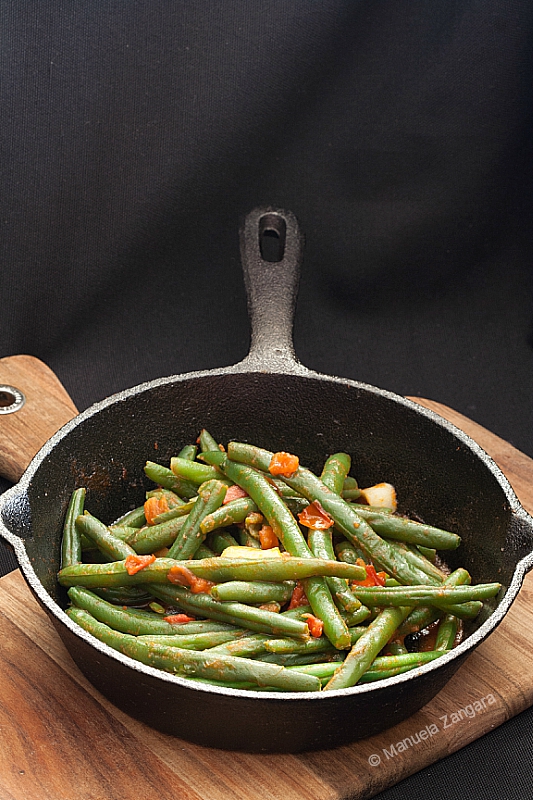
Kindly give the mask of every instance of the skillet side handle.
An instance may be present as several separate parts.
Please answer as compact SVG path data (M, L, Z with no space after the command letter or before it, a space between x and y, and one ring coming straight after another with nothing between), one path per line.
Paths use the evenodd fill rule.
M52 370L37 358L26 355L19 355L0 359L0 475L12 482L18 481L33 457L47 440L78 413L72 400Z
M297 361L294 350L292 334L303 247L303 238L296 217L290 212L268 207L255 208L248 214L240 231L240 248L251 328L251 345L249 354L238 367L247 370L305 372L305 368Z

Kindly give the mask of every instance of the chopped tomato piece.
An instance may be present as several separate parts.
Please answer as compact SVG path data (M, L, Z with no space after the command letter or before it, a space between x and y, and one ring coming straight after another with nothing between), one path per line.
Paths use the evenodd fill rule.
M171 568L167 574L168 580L172 583L181 585L190 589L192 593L209 593L210 590L214 583L205 579L197 577L190 569L182 565L176 565Z
M359 581L353 580L352 584L360 586L385 586L385 582L387 577L387 572L376 572L375 567L371 564L366 564L362 559L358 558L357 562L360 566L364 566L366 571L366 579Z
M279 545L279 542L277 537L274 532L271 526L267 525L262 525L259 531L259 539L262 549L265 550L280 546Z
M311 614L304 614L303 616L307 621L310 633L313 638L319 638L322 634L324 625L322 620L318 618Z
M302 583L298 581L292 593L290 602L288 606L288 610L296 608L300 606L308 605L308 600Z
M129 575L133 575L142 570L157 560L154 554L148 555L129 555L125 560L125 568Z
M144 504L144 511L147 524L152 526L154 523L154 519L160 514L169 511L169 506L165 495L153 496L147 499Z
M334 522L332 518L326 512L318 501L314 501L305 508L302 512L298 513L298 518L301 524L306 527L318 530L325 530L333 526Z
M185 565L176 565L171 567L167 575L168 580L172 583L189 587L196 577Z
M246 491L237 485L233 485L228 487L225 497L223 501L223 505L228 503L236 499L248 496Z
M195 618L188 615L184 613L177 613L162 617L165 621L171 624L183 624L195 620Z
M206 579L197 577L195 575L195 579L190 588L191 592L195 594L200 593L204 593L208 594L215 583Z
M289 477L295 473L299 467L299 461L298 457L286 452L281 451L273 454L269 467L269 471L271 475L280 475L285 477Z

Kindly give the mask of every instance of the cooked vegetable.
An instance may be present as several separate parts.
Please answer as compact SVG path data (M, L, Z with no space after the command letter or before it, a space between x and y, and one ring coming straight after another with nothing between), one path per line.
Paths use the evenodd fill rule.
M191 675L217 680L250 681L259 686L267 686L294 691L319 691L320 683L319 678L296 671L291 671L260 661L229 656L218 653L214 656L207 651L198 652L175 647L143 643L139 638L118 632L98 621L83 609L72 607L66 611L79 625L113 648L150 666L168 671L185 678Z
M75 522L75 526L80 536L85 535L100 551L105 557L112 561L125 559L129 555L135 555L135 550L120 538L112 534L110 530L100 521L85 511L83 515L76 517Z
M397 514L395 488L384 481L361 490L351 472L351 457L346 453L335 453L326 459L320 477L301 465L298 456L282 451L274 453L248 444L229 442L226 452L205 428L195 444L185 445L167 466L147 462L143 471L157 486L146 494L143 503L108 525L85 510L85 489L74 491L64 521L61 568L57 579L68 591L70 617L87 631L115 649L150 666L193 680L250 691L330 691L389 677L430 662L455 646L461 640L463 619L472 619L500 590L500 583L472 584L467 570L460 568L449 574L439 553L459 547L459 535ZM416 648L412 634L420 638L420 652L407 652Z
M84 488L79 488L74 491L72 495L68 506L63 528L61 558L61 566L66 567L81 562L82 552L80 531L76 528L75 521L83 512L85 496L86 492Z
M198 497L184 524L181 528L168 553L169 558L175 558L179 560L184 560L193 557L198 547L203 541L205 534L201 531L200 526L203 519L221 506L227 490L227 486L221 480L215 479L202 483L198 489Z

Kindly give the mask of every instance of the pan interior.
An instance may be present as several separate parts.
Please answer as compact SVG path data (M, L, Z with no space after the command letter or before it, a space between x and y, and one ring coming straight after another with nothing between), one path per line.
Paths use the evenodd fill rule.
M67 435L61 437L36 469L28 489L31 512L31 535L25 544L36 574L50 595L64 606L65 598L57 584L62 523L72 489L87 486L86 507L106 524L143 502L145 489L154 487L144 477L143 466L149 459L166 465L182 446L195 441L201 428L206 427L218 441L250 441L267 449L295 451L304 465L319 472L326 457L336 451L346 451L352 456L352 473L363 487L384 480L396 485L400 512L461 534L462 546L447 558L450 568L461 565L470 570L473 582L499 581L506 585L512 576L521 544L509 536L513 516L504 490L484 460L461 439L423 413L386 393L361 384L333 379L256 372L216 374L179 378L134 391L94 412L83 416Z

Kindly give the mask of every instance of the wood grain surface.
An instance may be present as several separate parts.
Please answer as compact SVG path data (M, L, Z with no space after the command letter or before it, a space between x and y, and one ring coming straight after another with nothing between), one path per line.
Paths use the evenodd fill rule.
M15 413L0 415L0 474L12 482L17 482L33 457L45 442L78 412L72 400L52 370L37 358L26 355L19 355L0 359L0 384L11 386L23 393L26 399L25 405Z
M90 685L74 665L44 613L39 609L18 571L0 579L0 799L9 800L163 800L178 798L197 800L338 800L345 797L366 799L483 735L533 703L533 662L529 634L533 626L533 576L528 576L518 597L502 624L470 657L442 691L413 717L380 735L332 750L295 755L252 755L208 749L153 731L119 711ZM494 435L444 406L425 400L421 402L464 429L492 455L508 477L525 507L533 512L533 461Z

